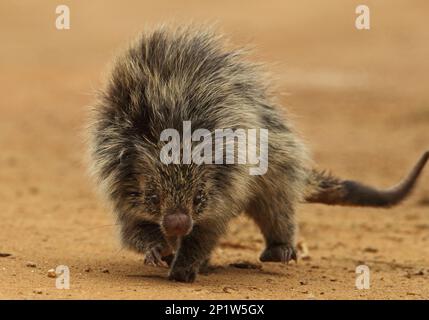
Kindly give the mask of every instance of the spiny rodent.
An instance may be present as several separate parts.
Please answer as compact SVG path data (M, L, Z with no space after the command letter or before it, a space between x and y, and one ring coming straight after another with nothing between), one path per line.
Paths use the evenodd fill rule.
M345 181L312 169L306 148L287 120L280 116L269 88L269 84L256 65L246 60L243 50L226 50L222 37L206 28L183 27L173 30L163 27L141 35L123 54L117 57L105 88L100 91L93 109L93 115L90 125L90 148L92 172L112 205L121 229L122 241L125 246L144 254L146 263L157 265L170 264L169 279L191 283L202 266L206 265L213 249L225 230L230 219L244 212L252 218L260 228L265 240L266 246L260 257L260 261L287 262L296 258L294 209L299 201L346 205L387 207L396 204L409 194L429 156L427 151L405 180L389 190L378 190L353 181ZM190 120L193 129L203 128L212 133L218 128L245 129L263 128L268 130L268 166L266 174L249 175L249 164L238 163L230 164L163 163L160 159L161 150L167 143L159 138L164 129L175 129L184 135L183 123ZM184 150L185 146L181 144L179 150Z

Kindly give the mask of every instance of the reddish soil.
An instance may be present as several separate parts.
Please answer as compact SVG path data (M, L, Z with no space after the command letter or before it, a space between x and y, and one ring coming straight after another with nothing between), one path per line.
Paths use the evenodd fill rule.
M172 283L166 280L166 269L144 266L142 256L120 249L113 217L97 197L85 171L83 130L93 91L100 85L102 74L115 51L146 26L171 21L218 22L218 26L239 45L250 43L256 45L254 59L269 62L268 67L276 78L281 102L293 116L295 125L313 151L315 162L340 176L357 179L382 187L396 183L429 145L429 41L428 1L367 1L371 10L371 30L359 31L354 27L356 1L333 0L325 1L251 1L244 5L240 2L219 1L203 4L199 1L157 1L152 3L141 1L65 1L71 8L71 29L63 32L55 29L55 1L32 2L4 0L0 4L0 97L0 253L10 253L9 257L0 257L0 299L27 299L203 299L429 299L429 169L425 172L415 192L404 204L390 210L302 205L299 209L300 240L307 244L310 257L288 265L259 263L258 257L263 245L261 235L251 221L237 218L215 252L213 261L216 267L212 274L201 275L194 284ZM71 273L71 290L58 290L46 271L59 265L68 265ZM362 264L370 266L370 290L358 290L355 286L355 267ZM254 264L255 269L240 269L229 265L242 261ZM26 266L32 261L36 267Z

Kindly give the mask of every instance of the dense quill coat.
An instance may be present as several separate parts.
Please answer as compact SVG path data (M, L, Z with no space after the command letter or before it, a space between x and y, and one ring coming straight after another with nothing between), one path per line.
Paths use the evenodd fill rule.
M122 240L125 246L144 254L146 264L170 264L169 279L191 283L202 266L206 264L215 245L224 232L229 220L242 212L247 213L259 226L267 244L260 260L285 262L296 258L294 209L299 201L360 205L388 205L397 203L390 198L402 199L410 190L427 160L427 153L421 161L418 170L398 193L391 193L387 202L379 201L386 193L324 175L310 169L306 149L286 119L281 118L269 93L267 83L256 65L247 61L240 50L227 50L222 38L205 29L181 28L174 31L164 28L143 34L116 59L107 84L99 94L90 127L91 133L90 151L92 171L112 206L121 228ZM165 143L160 141L160 134L164 129L173 128L182 133L183 121L191 121L193 129L203 128L212 132L216 129L228 128L235 129L269 129L269 164L267 174L252 177L246 164L221 165L163 164L160 160L160 151ZM365 196L370 196L372 200L366 201Z

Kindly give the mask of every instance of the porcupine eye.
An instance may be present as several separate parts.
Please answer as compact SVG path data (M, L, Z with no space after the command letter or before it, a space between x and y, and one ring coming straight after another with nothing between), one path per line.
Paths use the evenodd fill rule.
M159 210L160 202L160 198L158 195L151 192L146 194L145 193L144 202L146 210L146 211L152 214L158 214L160 209Z
M204 203L205 201L205 199L204 194L202 190L199 190L194 197L193 202L194 206L198 206Z
M157 194L152 191L145 194L145 203L151 206L155 207L159 205L160 203L160 198Z
M152 204L153 205L159 205L160 201L160 200L159 196L155 194L152 194L147 197L148 202Z

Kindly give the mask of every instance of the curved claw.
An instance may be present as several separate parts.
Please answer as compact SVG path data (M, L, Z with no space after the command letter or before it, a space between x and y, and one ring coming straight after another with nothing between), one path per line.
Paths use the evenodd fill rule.
M145 254L144 264L147 265L151 266L168 267L168 262L164 261L162 255L161 256L162 249L159 245L148 250Z

